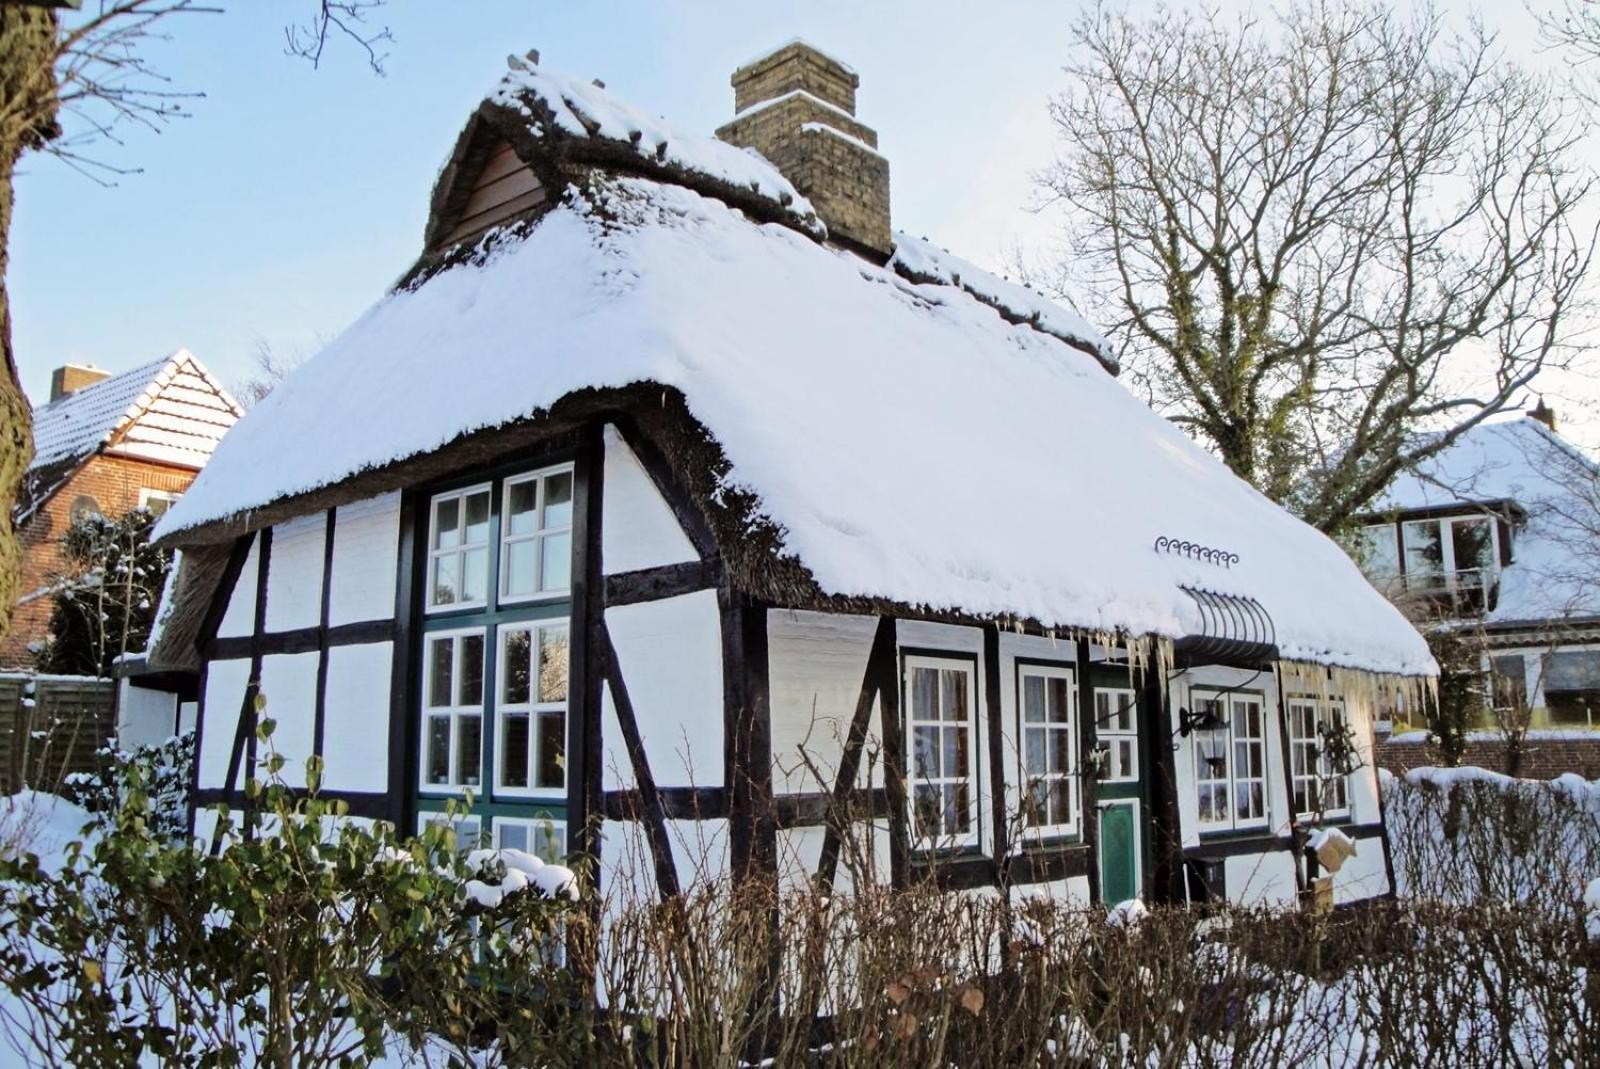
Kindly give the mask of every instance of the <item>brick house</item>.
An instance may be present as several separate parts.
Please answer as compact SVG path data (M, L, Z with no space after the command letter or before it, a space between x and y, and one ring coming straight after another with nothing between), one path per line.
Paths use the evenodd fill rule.
M51 612L50 583L62 566L60 538L75 517L93 512L114 518L142 505L160 514L187 489L217 443L243 410L195 356L181 349L170 356L115 375L93 367L66 365L53 371L50 401L34 409L35 454L16 508L16 524L24 549L23 572L10 630L0 641L0 668L32 668L35 644L46 638Z

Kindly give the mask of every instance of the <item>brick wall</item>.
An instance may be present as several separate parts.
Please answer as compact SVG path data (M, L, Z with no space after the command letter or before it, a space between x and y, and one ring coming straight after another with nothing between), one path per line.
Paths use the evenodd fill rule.
M1600 731L1592 737L1530 737L1524 740L1521 766L1516 774L1523 778L1546 780L1568 773L1575 773L1587 779L1600 779ZM1436 746L1425 742L1401 741L1380 737L1377 756L1381 766L1398 775L1414 767L1444 764ZM1462 763L1507 773L1506 744L1500 740L1479 738L1468 741Z
M117 517L137 506L141 489L180 493L189 487L196 473L192 470L114 456L96 455L80 467L20 529L24 555L22 578L18 585L19 602L14 611L10 630L0 641L0 668L31 668L35 660L27 647L46 636L52 607L49 595L39 593L63 567L59 540L70 524L71 505L84 495L94 498L103 514Z
M742 111L754 104L796 89L800 89L852 114L855 108L855 92L859 85L859 77L847 67L802 42L793 42L735 71L731 79L735 92L735 111Z

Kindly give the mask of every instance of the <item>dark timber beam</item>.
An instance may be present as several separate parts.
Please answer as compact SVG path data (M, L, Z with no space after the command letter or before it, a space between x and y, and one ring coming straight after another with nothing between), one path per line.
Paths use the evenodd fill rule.
M718 588L724 692L724 781L729 793L730 866L735 880L742 881L756 876L775 880L777 873L776 828L772 806L772 763L767 605L734 592L726 581Z
M602 621L600 628L604 677L610 691L622 738L638 788L640 803L639 818L643 823L654 866L658 891L664 901L679 894L680 886L666 825L666 818L639 729L637 719L609 632Z
M1001 657L998 625L990 623L983 628L982 664L983 668L985 722L988 731L989 775L991 786L991 815L993 824L992 851L998 886L1006 887L1010 852L1010 831L1006 803L1004 737L1001 686Z
M678 563L608 575L604 579L604 601L609 608L666 599L717 587L722 579L721 563L713 559Z
M834 884L843 835L847 834L850 821L858 815L851 808L852 799L856 796L856 782L875 701L879 701L885 690L895 686L895 625L892 618L879 618L869 653L856 704L844 743L834 786L826 814L827 825L820 853L815 882L824 892L830 892Z
M1149 883L1152 901L1168 903L1184 901L1184 873L1177 793L1176 754L1167 686L1158 665L1146 668L1137 693L1137 705L1141 731L1142 756L1149 771L1153 871Z
M1080 638L1075 642L1077 698L1079 725L1079 781L1082 786L1082 836L1091 860L1087 873L1091 901L1099 901L1101 896L1099 856L1099 839L1098 766L1095 760L1098 743L1098 721L1094 694L1093 669L1090 644L1087 638Z
M604 576L601 549L604 461L603 425L592 421L582 429L575 462L573 539L572 620L569 660L568 820L573 854L590 866L594 889L598 892L600 823L606 817L601 792L602 697L605 670L604 603Z
M418 550L418 525L419 497L415 491L402 491L400 505L390 690L390 715L387 782L387 792L391 801L387 817L402 835L410 830L406 825L419 771L413 756L420 753L421 719L412 713L412 698L418 686L418 674L421 649L415 621L416 601L423 582L426 555Z
M199 771L202 738L205 729L206 693L209 674L205 648L215 637L248 557L255 535L238 537L234 542L222 576L208 606L196 638L196 649L200 656L200 663L195 732L195 757L190 772L190 800L188 806L188 831L194 833L197 806L195 800L200 790Z

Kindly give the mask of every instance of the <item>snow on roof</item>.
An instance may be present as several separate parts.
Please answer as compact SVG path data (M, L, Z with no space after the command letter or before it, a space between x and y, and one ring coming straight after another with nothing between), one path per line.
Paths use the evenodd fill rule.
M588 80L518 60L489 98L497 104L518 109L533 122L532 129L536 136L542 135L543 111L547 110L562 133L579 138L598 138L632 145L636 154L645 162L671 164L741 189L748 189L784 208L797 223L822 236L826 231L809 201L760 154L711 137L678 129L663 118L650 116Z
M1526 524L1513 535L1513 563L1502 569L1497 603L1484 619L1492 625L1600 615L1600 568L1593 563L1595 527L1600 521L1600 469L1595 460L1535 418L1518 418L1475 426L1440 453L1396 479L1372 511L1391 512L1461 505L1465 512L1471 505L1512 501L1528 512Z
M189 351L181 349L166 357L100 381L33 409L35 456L29 472L80 459L111 443L120 431L130 431L118 442L123 451L149 459L192 467L202 467L217 442L241 409Z
M903 274L916 280L931 281L957 286L1016 321L1027 322L1045 332L1073 344L1090 349L1112 370L1116 369L1115 357L1108 340L1079 314L1026 287L1001 278L921 239L902 232L896 232L892 265Z
M917 283L777 224L758 225L722 202L681 187L619 177L594 188L595 204L573 190L528 232L382 300L240 421L186 495L165 515L157 535L182 543L182 532L439 447L464 433L518 421L579 389L653 383L677 388L731 463L727 481L752 492L824 592L1075 627L1177 637L1202 630L1196 607L1181 583L1257 598L1273 616L1284 656L1414 675L1435 670L1421 636L1368 584L1338 546L1258 494L1076 350L949 285ZM1235 552L1241 559L1231 569L1153 550L1163 534Z

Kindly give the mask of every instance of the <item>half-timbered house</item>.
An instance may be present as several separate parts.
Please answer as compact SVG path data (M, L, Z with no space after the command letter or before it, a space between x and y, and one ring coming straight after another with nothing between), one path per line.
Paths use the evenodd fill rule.
M521 59L469 120L437 181L422 256L394 290L241 421L158 533L184 555L150 658L201 677L196 802L236 799L255 752L256 693L266 695L280 753L323 758L323 786L357 813L414 827L469 790L476 801L461 831L598 858L600 876L671 893L704 876L944 882L1102 900L1211 894L1291 900L1316 873L1305 861L1307 829L1336 823L1357 843L1332 888L1344 900L1389 889L1370 736L1374 702L1433 673L1426 645L1335 545L1255 492L1119 385L1111 346L1078 315L889 226L888 164L855 114L855 72L798 41L735 72L736 117L712 138L679 131L593 84ZM1325 737L1354 737L1355 761L1335 767Z

